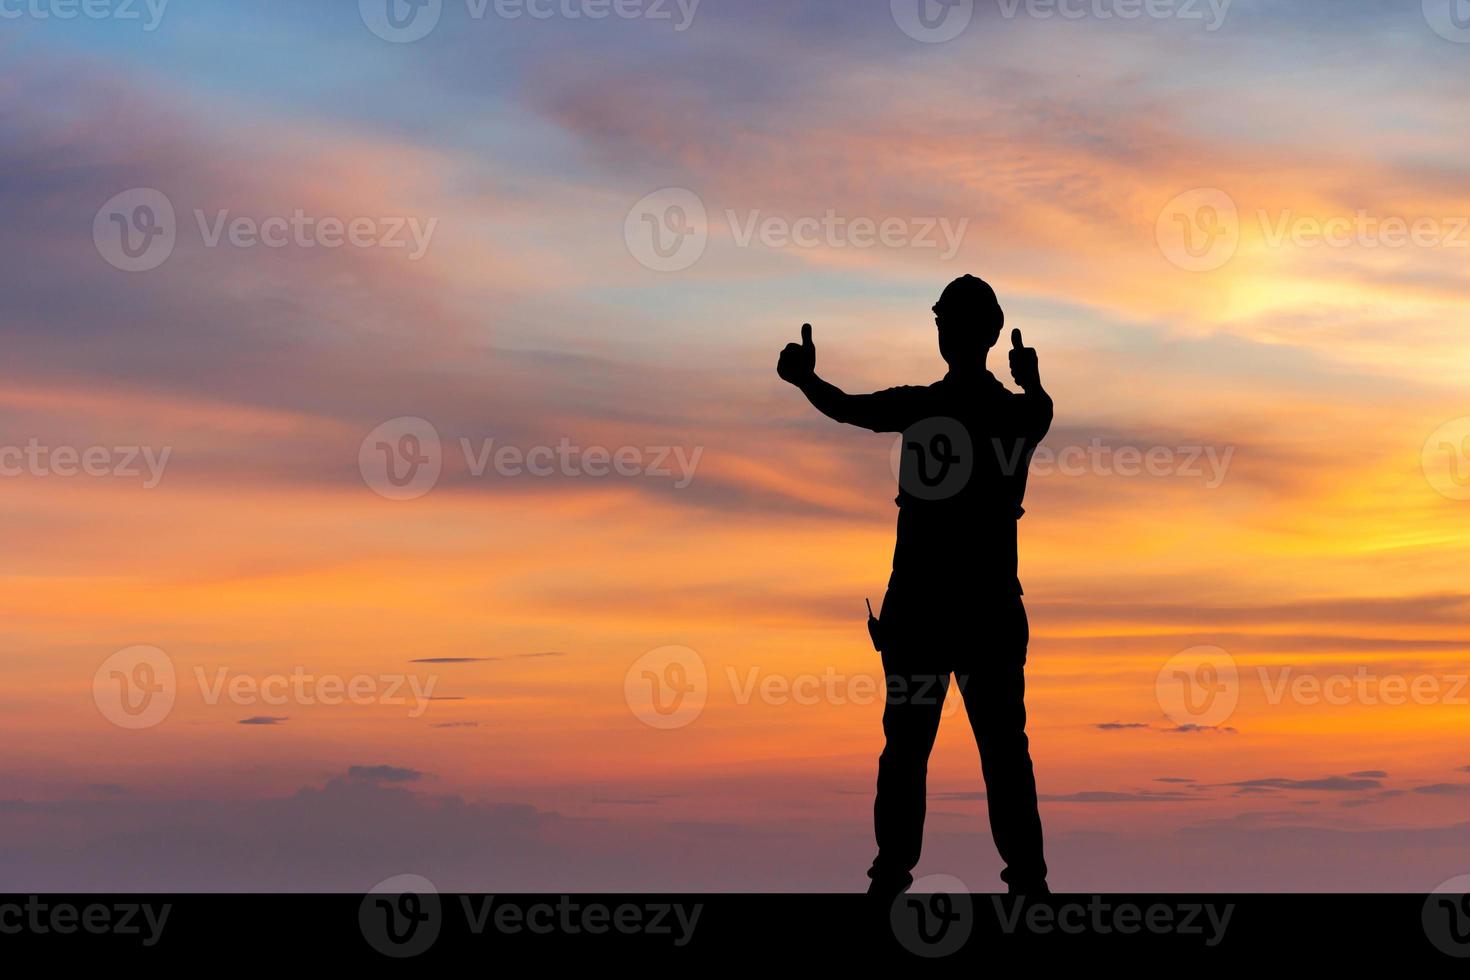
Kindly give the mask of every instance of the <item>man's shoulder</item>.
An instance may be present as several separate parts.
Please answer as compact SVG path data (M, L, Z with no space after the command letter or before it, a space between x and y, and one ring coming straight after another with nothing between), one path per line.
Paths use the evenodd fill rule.
M899 385L880 390L878 394L896 393L900 394L915 393L926 393L941 390L944 383L942 379L926 385Z
M879 390L873 394L880 399L896 405L915 405L927 403L939 397L943 393L942 382L936 382L928 385L900 385Z
M1019 396L1008 388L992 373L987 371L981 376L960 382L948 376L920 389L940 395L972 401L977 398L988 401L1009 399Z

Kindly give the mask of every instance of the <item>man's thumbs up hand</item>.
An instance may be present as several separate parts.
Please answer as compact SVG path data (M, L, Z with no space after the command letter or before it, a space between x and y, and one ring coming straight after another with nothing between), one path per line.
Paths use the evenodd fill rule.
M1013 328L1011 335L1012 347L1009 353L1010 368L1015 383L1024 390L1040 387L1038 359L1036 349L1024 346L1021 331Z
M815 349L812 338L812 328L810 324L803 324L801 331L801 344L790 343L781 351L778 361L777 372L782 379L797 386L803 385L814 376L815 360Z

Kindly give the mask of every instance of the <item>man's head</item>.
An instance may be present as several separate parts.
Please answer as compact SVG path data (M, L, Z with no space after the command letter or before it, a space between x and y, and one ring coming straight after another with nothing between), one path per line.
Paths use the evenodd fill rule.
M964 275L948 284L933 308L941 355L951 368L972 366L983 363L987 351L997 343L1004 325L1004 316L993 289L984 281L972 275Z

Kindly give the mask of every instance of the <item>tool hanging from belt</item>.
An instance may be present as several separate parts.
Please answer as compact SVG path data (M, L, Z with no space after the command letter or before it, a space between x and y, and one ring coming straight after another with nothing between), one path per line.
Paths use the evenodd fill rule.
M869 599L865 598L868 611L867 628L875 650L882 653L882 643L880 637L880 620L874 616Z

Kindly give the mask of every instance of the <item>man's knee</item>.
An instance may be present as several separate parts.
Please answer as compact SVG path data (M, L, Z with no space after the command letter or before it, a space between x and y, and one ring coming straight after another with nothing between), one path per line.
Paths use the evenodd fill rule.
M923 782L926 777L931 745L910 739L901 739L889 738L879 757L879 778L886 781L908 781Z
M1029 739L1022 726L976 730L976 740L983 759L1008 759L1020 757L1029 757Z

